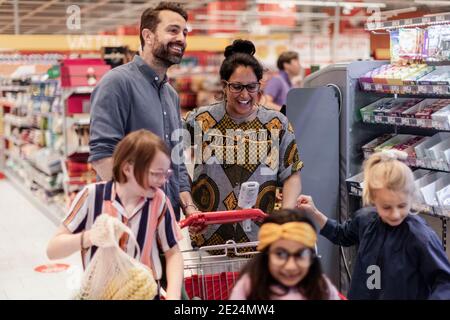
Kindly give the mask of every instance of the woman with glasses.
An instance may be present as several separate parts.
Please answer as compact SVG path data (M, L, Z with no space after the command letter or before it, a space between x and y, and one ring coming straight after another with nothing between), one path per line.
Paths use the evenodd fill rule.
M167 299L179 299L183 280L183 259L178 244L182 237L172 209L170 201L161 188L167 181L171 173L170 153L165 143L156 135L144 129L133 132L124 137L118 144L113 154L113 179L107 182L101 182L88 185L78 193L61 225L48 245L47 254L50 259L60 259L81 251L83 267L86 267L94 255L97 248L106 246L105 239L115 236L124 251L133 257L135 247L126 234L109 235L104 225L110 223L114 224L117 218L130 228L138 242L141 252L149 252L141 255L141 261L151 268L156 279L160 279L163 272L159 255L159 250L163 250L166 263L167 293Z
M225 211L238 209L238 201L241 184L247 181L255 181L259 183L259 192L255 206L267 213L274 211L276 189L279 185L283 190L282 207L287 208L295 208L296 198L301 192L300 170L304 166L299 157L293 129L285 116L279 112L267 108L260 104L261 92L260 87L264 69L255 57L255 47L252 42L244 40L236 40L225 49L225 58L220 69L220 77L223 88L223 99L214 104L196 109L186 116L186 125L191 134L191 144L195 145L195 164L192 188L192 194L196 207L203 212ZM191 229L193 244L199 246L222 244L229 240L237 242L248 242L257 240L258 225L252 222L208 226L205 230Z
M259 243L258 248L259 254L249 261L242 271L239 279L236 283L230 296L231 300L340 300L338 291L322 272L320 261L314 250L317 239L317 235L313 222L300 210L282 210L267 217L263 222L259 231Z

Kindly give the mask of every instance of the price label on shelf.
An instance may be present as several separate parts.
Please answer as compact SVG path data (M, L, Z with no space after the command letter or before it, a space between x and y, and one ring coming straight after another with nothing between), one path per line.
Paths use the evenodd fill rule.
M413 126L417 126L417 119L413 118L410 118L409 121L409 125Z
M391 124L395 124L397 123L396 120L398 118L394 117L388 117L387 120L388 123Z
M423 85L419 85L418 88L418 93L423 94L424 94L428 93L427 86Z
M374 119L376 123L381 123L382 121L382 116L375 116L374 118L376 119Z
M394 123L397 124L402 124L402 118L400 117L394 117L393 120L394 118Z
M381 122L384 123L388 123L388 117L386 116L382 116L381 118Z
M400 93L408 94L412 93L412 87L410 86L402 86L402 92Z
M399 86L393 85L394 86L390 86L390 91L394 93L400 93L400 88Z
M442 86L432 86L432 92L435 94L445 94L445 91L442 90Z
M425 119L417 119L416 123L418 124L415 124L419 127L424 127L426 126L425 121Z
M405 26L410 25L411 25L413 21L411 20L413 19L405 19L405 21L404 25L407 25Z
M382 92L383 91L383 87L382 84L375 84L375 91Z
M422 23L427 24L431 23L430 22L430 18L428 17L423 17L422 19Z
M445 16L444 15L440 15L435 17L436 18L436 22L440 22L445 21Z
M363 83L363 89L366 91L371 91L372 89L372 87L370 83Z

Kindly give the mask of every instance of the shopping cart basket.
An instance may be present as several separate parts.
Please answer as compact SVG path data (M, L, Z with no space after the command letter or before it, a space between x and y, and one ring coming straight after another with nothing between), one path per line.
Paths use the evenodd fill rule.
M258 242L237 243L232 240L228 240L225 244L209 246L205 246L191 250L183 251L183 255L185 264L184 273L185 277L184 282L186 293L190 299L215 300L227 300L232 289L239 276L239 272L249 259L259 252L256 249ZM250 219L258 221L263 220L266 214L259 209L243 209L238 210L201 213L197 213L180 222L180 227L183 228L189 226L202 226L214 224L235 223ZM224 254L216 255L210 255L209 252L221 250ZM240 252L243 248L245 252Z

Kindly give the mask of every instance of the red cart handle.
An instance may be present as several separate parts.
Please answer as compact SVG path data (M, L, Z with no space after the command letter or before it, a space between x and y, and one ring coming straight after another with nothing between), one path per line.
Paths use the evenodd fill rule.
M260 221L264 219L267 215L262 210L258 209L242 209L240 210L223 211L211 212L203 212L191 214L189 217L179 222L180 228L193 225L206 225L217 224L234 223L239 222L250 219Z

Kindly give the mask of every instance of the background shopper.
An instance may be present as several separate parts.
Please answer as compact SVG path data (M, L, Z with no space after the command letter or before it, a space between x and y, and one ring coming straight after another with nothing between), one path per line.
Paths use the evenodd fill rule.
M275 110L280 111L282 106L287 104L287 93L294 86L294 79L300 75L301 69L298 53L293 51L282 52L277 61L277 66L279 70L279 73L268 80L264 90L265 105Z

